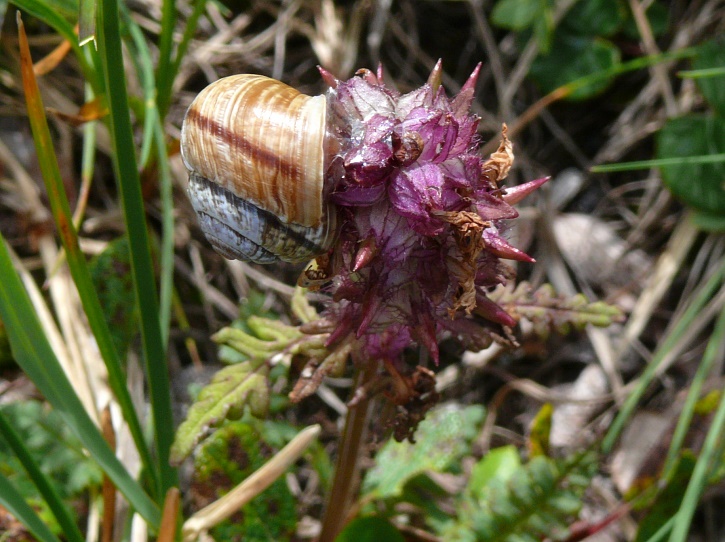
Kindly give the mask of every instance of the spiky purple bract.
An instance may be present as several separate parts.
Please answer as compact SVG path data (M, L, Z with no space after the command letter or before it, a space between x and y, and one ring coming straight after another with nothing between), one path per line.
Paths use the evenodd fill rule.
M515 326L515 320L486 296L486 290L510 279L510 270L500 258L531 262L531 258L508 243L500 234L501 221L519 216L508 201L517 201L544 182L545 178L516 188L510 195L498 185L507 175L514 157L504 126L500 149L485 161L479 154L478 117L470 112L480 64L455 98L449 99L440 83L441 66L438 62L425 86L403 95L385 86L380 68L377 74L364 69L348 81L339 81L322 69L323 78L332 88L328 94L331 140L341 142L329 170L335 179L332 199L339 209L344 223L340 235L327 263L333 281L326 287L333 297L323 316L334 327L327 344L331 345L354 334L365 357L397 364L404 349L415 343L423 345L438 362L438 341L444 333L451 333L468 342L480 341L481 334L471 333L472 313L484 317L493 330Z

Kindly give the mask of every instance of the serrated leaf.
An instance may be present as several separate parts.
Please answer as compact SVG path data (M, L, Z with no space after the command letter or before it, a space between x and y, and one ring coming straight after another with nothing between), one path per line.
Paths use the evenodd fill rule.
M472 526L477 540L514 542L520 540L563 539L567 534L567 527L573 520L582 503L581 497L596 469L595 456L591 454L581 454L573 458L554 460L541 455L517 469L506 484L496 479L484 487L478 498L472 500L464 495L458 507L458 523ZM571 484L572 479L577 475L587 480L586 484ZM453 528L447 524L445 532L454 532Z
M171 463L177 466L192 452L194 448L206 435L209 429L219 424L232 412L239 412L247 405L253 415L260 417L266 413L269 405L268 367L264 364L254 368L248 361L221 369L208 385L200 392L196 402L190 408L187 418L178 429L171 450Z
M404 485L415 476L429 470L439 472L446 470L457 459L469 451L471 439L475 436L477 428L483 419L484 413L483 407L476 405L462 409L448 406L431 410L424 421L420 424L416 433L416 443L389 441L376 456L376 466L367 473L363 486L363 492L375 498L386 498L398 496L402 493Z
M715 216L725 216L725 162L696 164L692 163L674 164L660 167L666 185L674 195L696 210ZM691 115L668 121L657 136L657 158L690 157L725 153L725 119L714 115L700 116Z

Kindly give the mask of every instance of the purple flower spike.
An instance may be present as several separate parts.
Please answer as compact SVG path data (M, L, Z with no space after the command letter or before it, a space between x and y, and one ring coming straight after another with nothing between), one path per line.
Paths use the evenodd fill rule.
M486 160L478 154L478 117L470 112L481 65L477 66L457 96L449 100L441 84L442 68L439 60L423 87L402 95L384 85L381 71L360 70L354 78L341 82L321 68L323 79L329 84L328 107L333 134L341 142L331 197L339 209L343 224L338 241L323 263L332 281L325 287L333 300L322 315L326 322L337 322L328 345L355 336L359 361L383 359L392 379L399 383L417 380L403 371L402 350L416 344L425 348L432 359L438 362L438 343L444 335L456 334L467 344L484 344L478 323L482 319L491 336L504 341L517 321L486 296L487 290L505 282L512 273L500 258L532 262L529 256L509 244L502 236L503 220L518 216L512 205L546 181L542 179L508 190L501 186L513 163L513 150L503 125L500 147ZM407 394L395 392L399 404L413 393Z

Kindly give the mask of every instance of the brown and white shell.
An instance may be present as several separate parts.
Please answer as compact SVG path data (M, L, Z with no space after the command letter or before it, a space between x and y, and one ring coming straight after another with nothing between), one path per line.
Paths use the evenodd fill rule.
M326 172L329 162L326 128L326 96L309 97L278 81L259 75L243 74L220 79L203 90L190 105L182 127L181 153L190 175L188 192L204 233L217 251L228 258L270 263L275 261L304 262L327 251L334 241L337 221L335 207L326 201L330 187Z

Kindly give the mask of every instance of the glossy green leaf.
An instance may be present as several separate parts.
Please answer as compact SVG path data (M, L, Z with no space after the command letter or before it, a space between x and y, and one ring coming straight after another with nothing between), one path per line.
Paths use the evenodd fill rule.
M335 542L404 542L406 538L386 519L376 516L374 517L358 518L349 523L338 537L336 537Z
M555 37L550 50L548 54L539 56L532 65L529 73L532 78L541 88L543 92L548 93L566 84L597 73L611 70L620 63L620 51L609 41L596 38L576 36L559 32ZM579 88L571 93L566 99L581 100L589 98L603 91L611 82L613 78L605 78Z
M696 164L690 163L664 166L661 168L665 184L676 197L695 209L716 216L725 214L725 162ZM670 120L657 135L657 146L656 157L661 158L688 157L725 153L725 119L713 115L705 116L692 115Z
M725 67L725 37L707 42L700 47L697 55L693 62L693 69L700 70ZM725 118L725 75L720 76L696 78L696 83L707 100L712 107L720 116Z

